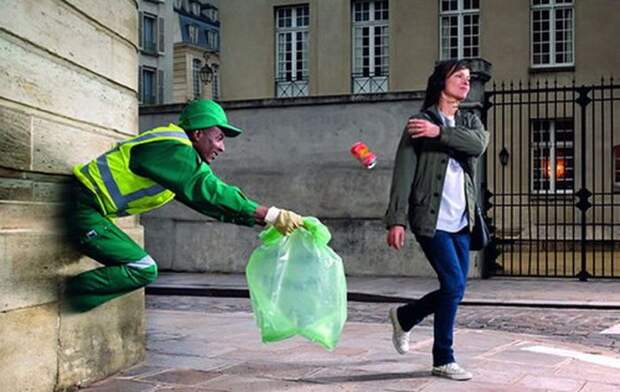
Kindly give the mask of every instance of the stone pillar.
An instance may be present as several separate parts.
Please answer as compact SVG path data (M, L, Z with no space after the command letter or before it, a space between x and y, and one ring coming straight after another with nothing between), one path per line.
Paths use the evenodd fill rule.
M484 100L485 84L491 79L491 63L483 59L469 59L467 62L471 72L471 76L470 91L466 100L463 105L463 107L473 110L481 119L481 111L484 105Z
M491 64L485 60L481 59L472 59L468 61L471 72L471 88L467 98L462 107L475 113L484 123L486 114L485 101L485 84L491 79ZM487 174L486 153L478 160L476 184L478 191L478 202L484 212L485 210L486 202L485 198ZM486 257L485 250L477 252L472 253L471 267L475 272L475 276L486 277L486 270L485 263Z
M0 389L8 391L53 391L91 382L127 367L143 358L145 347L143 291L137 291L83 314L70 314L62 304L62 287L67 277L99 265L71 248L64 235L63 208L73 165L90 160L109 148L117 141L138 132L137 73L137 1L111 0L103 6L96 0L6 0L0 3L0 171L0 342ZM140 242L144 233L134 217L118 222Z

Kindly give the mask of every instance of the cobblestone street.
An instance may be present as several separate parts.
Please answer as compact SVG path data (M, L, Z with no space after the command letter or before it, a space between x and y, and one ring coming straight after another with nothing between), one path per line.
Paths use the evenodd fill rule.
M594 353L597 347L620 352L620 334L600 334L601 331L620 323L620 311L606 310L535 308L496 306L460 306L457 318L458 328L485 329L543 336L563 342L576 343L592 347ZM147 308L152 309L186 311L212 313L243 312L251 312L249 300L244 298L199 297L181 296L157 296L149 295L146 300ZM348 321L374 323L387 323L386 315L389 308L395 305L388 303L348 302ZM421 325L432 326L432 318L427 318Z

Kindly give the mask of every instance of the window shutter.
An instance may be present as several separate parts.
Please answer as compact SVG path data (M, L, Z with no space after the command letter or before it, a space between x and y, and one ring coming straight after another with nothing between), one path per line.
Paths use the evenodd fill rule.
M143 29L143 18L144 20L143 12L139 12L139 35L138 39L139 49L143 49L144 34Z
M163 104L164 102L164 71L162 70L158 70L157 73L157 82L158 94L157 103L159 104Z
M165 52L165 43L164 36L165 38L164 31L164 18L159 17L158 20L158 50L159 54L164 54Z
M139 66L138 79L138 99L139 103L143 103L143 67L141 66Z

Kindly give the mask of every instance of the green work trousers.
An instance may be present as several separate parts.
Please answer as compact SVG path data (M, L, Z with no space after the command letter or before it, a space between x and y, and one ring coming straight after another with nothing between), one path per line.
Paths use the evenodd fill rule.
M105 266L81 273L69 279L67 286L68 299L71 306L78 311L86 311L112 299L136 289L143 287L157 279L157 265L147 252L110 220L102 215L96 206L93 195L82 185L76 187L70 213L69 228L70 235L75 243L83 253Z

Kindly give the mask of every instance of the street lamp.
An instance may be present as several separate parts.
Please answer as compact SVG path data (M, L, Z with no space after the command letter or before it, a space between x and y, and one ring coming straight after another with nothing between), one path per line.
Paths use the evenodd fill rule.
M202 84L202 88L201 95L204 98L213 99L217 99L218 95L217 91L218 85L217 77L219 66L216 62L209 62L209 60L213 54L207 51L203 53L204 60L204 64L198 72L200 80Z
M199 72L199 76L203 84L208 84L212 82L214 74L214 70L208 63L205 57L205 62L203 66L201 68Z

